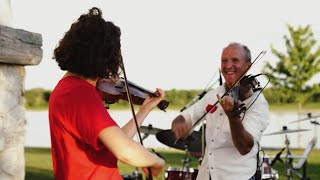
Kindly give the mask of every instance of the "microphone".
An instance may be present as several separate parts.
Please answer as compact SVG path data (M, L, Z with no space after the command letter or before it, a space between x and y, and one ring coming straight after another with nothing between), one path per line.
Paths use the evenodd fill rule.
M219 79L219 85L222 85L223 84L222 80L221 71L219 67L219 76L220 74Z
M186 105L179 111L182 112L195 102L198 100L202 99L202 97L208 92L206 90L202 91L199 95L198 93L198 96L194 98Z
M282 153L285 149L284 147L278 154L277 152L277 155L275 157L272 161L270 165L272 167L276 162L278 159L280 162L284 162L283 161L280 157Z

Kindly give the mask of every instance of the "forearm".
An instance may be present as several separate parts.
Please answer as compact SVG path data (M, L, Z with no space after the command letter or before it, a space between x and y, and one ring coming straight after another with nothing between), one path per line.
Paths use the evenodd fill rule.
M113 127L109 127L102 130L99 134L99 138L104 145L117 157L117 159L129 165L140 167L158 166L156 165L160 163L161 163L161 159L146 149L140 144L128 138L126 134L119 128L115 126Z
M132 139L137 132L137 130L135 122L133 118L126 124L126 125L121 128L124 133L130 138ZM144 120L150 112L152 110L148 110L147 108L140 107L140 109L136 115L136 119L137 121L138 127L140 127Z
M123 148L121 153L119 154L118 159L124 163L132 166L139 167L154 167L161 166L161 162L160 158L156 155L150 152L146 149L140 144L136 142L134 142L129 145L132 148Z
M235 146L242 156L250 152L254 144L254 142L252 136L245 130L241 121L240 117L236 116L232 117L229 117L229 121L232 137L233 142Z

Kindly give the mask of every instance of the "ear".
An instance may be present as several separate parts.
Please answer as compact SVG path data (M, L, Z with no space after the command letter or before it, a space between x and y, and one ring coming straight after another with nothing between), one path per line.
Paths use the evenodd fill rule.
M247 62L246 65L248 69L251 64L251 62Z

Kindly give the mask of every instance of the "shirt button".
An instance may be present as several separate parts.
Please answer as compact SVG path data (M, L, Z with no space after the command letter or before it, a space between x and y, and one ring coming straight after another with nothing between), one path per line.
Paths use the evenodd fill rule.
M212 153L209 153L209 155L212 155Z
M213 167L210 168L213 169Z
M214 142L213 138L212 141L213 142Z
M222 113L220 113L220 116L222 116Z
M219 127L216 128L219 129Z

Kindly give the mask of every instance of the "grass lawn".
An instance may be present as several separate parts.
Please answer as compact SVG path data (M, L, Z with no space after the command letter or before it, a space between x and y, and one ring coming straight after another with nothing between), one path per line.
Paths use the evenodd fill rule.
M46 148L25 148L26 173L26 180L48 180L53 179L52 165L52 161L50 149ZM172 167L181 168L183 163L182 161L185 155L183 151L178 150L166 149L157 149L155 150L164 157L166 161L166 167ZM312 151L308 159L307 173L309 177L314 180L320 180L320 150L317 149ZM285 173L285 166L282 162L277 162L274 167L278 172L281 179L286 179L284 175ZM120 174L128 174L134 171L136 168L119 163ZM190 167L197 168L198 164L198 159L189 156L191 159ZM293 150L291 154L301 155L303 152L303 150ZM266 151L266 154L270 156L275 154L279 151ZM153 179L158 180L164 180L164 173L158 177ZM299 179L298 177L294 177L294 179ZM302 174L302 170L298 171Z

